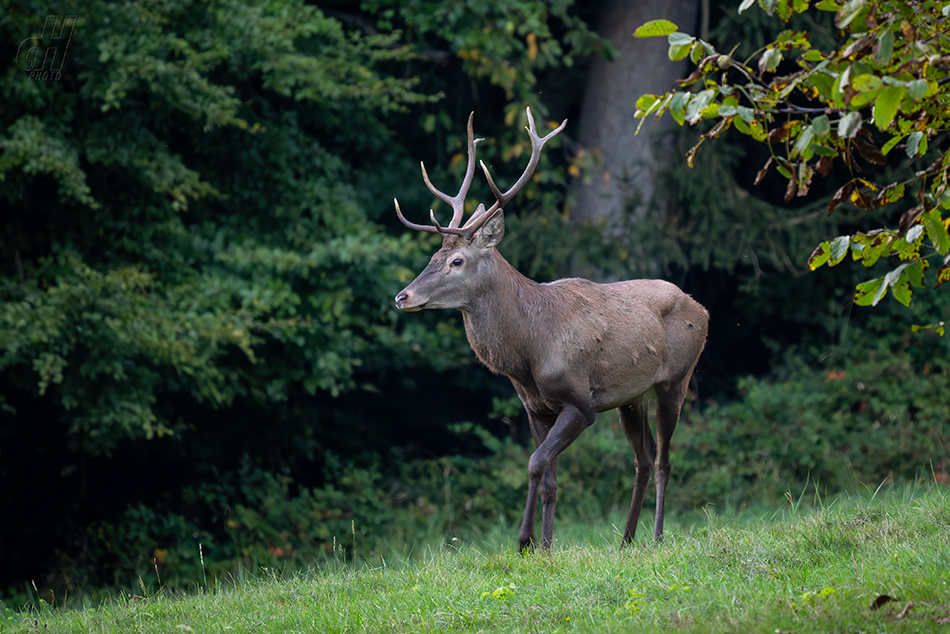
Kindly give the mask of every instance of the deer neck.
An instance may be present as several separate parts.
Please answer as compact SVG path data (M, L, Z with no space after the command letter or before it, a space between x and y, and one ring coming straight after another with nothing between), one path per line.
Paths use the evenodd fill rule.
M526 374L532 338L531 320L529 314L538 313L541 286L520 273L505 260L498 251L493 250L493 273L473 304L462 312L466 332L469 343L479 360L492 371L516 379Z

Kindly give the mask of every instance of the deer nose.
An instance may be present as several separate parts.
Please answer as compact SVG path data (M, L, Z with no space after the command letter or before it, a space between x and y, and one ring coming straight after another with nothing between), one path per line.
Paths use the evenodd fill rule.
M403 309L404 305L408 300L408 294L404 292L400 292L395 298L396 305L399 309Z

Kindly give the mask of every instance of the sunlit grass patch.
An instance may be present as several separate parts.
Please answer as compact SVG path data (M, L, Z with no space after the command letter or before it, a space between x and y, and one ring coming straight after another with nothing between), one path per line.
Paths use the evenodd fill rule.
M331 557L306 572L287 576L272 572L197 587L193 593L175 598L160 592L146 596L124 595L85 610L70 610L39 604L17 612L7 605L0 632L301 632L609 632L654 631L699 632L762 631L933 631L950 623L950 495L945 488L915 489L864 497L841 496L817 506L789 505L777 511L742 512L726 517L710 511L669 524L665 542L619 549L611 515L602 526L566 527L554 550L519 553L510 539L444 541L394 557L376 548L374 560L354 563ZM574 540L575 534L586 534L590 539Z

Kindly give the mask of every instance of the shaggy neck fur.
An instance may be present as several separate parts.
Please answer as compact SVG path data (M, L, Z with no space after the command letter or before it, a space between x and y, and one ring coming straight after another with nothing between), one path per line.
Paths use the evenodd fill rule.
M527 364L532 355L527 353L536 345L536 338L554 325L557 296L562 294L556 285L540 284L524 276L508 263L497 250L493 250L494 275L489 276L490 283L478 297L477 303L462 312L468 341L481 362L494 372L517 380L525 378L531 372Z

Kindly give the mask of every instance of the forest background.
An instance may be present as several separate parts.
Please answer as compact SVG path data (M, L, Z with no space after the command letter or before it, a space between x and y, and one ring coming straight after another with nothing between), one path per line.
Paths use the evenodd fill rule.
M835 172L786 204L786 182L776 173L752 184L769 151L731 132L697 154L691 170L682 159L698 134L652 121L631 141L637 94L665 91L687 68L668 61L666 43L634 42L636 24L665 17L740 57L749 56L786 26L757 10L737 15L735 2L515 2L434 0L341 2L64 2L54 8L4 0L0 21L4 69L0 92L0 597L14 601L31 592L50 597L144 584L175 587L244 567L306 565L328 551L454 534L513 522L523 503L530 440L510 384L476 364L456 314L436 311L401 316L391 299L423 266L438 240L405 230L394 217L392 198L417 222L433 204L417 166L423 159L435 184L451 191L464 167L464 121L473 110L481 155L503 185L521 173L528 149L523 109L528 105L545 122L569 118L568 128L547 148L536 178L506 211L507 233L500 250L520 271L542 281L574 274L603 280L655 275L676 282L711 310L710 336L674 446L669 506L781 504L788 492L841 490L919 476L947 484L950 429L948 339L909 328L950 318L947 293L918 293L909 309L893 301L870 309L854 307L853 286L874 275L855 262L808 274L807 259L819 242L882 220L845 203L828 216ZM562 458L559 514L581 516L628 504L634 459L613 417L605 415ZM58 70L38 72L28 49L65 42ZM802 14L800 27L835 41L832 20ZM609 173L617 152L638 156L631 169ZM58 32L46 24L50 16L79 16ZM869 170L911 169L925 156ZM475 181L472 200L488 200L486 183Z

